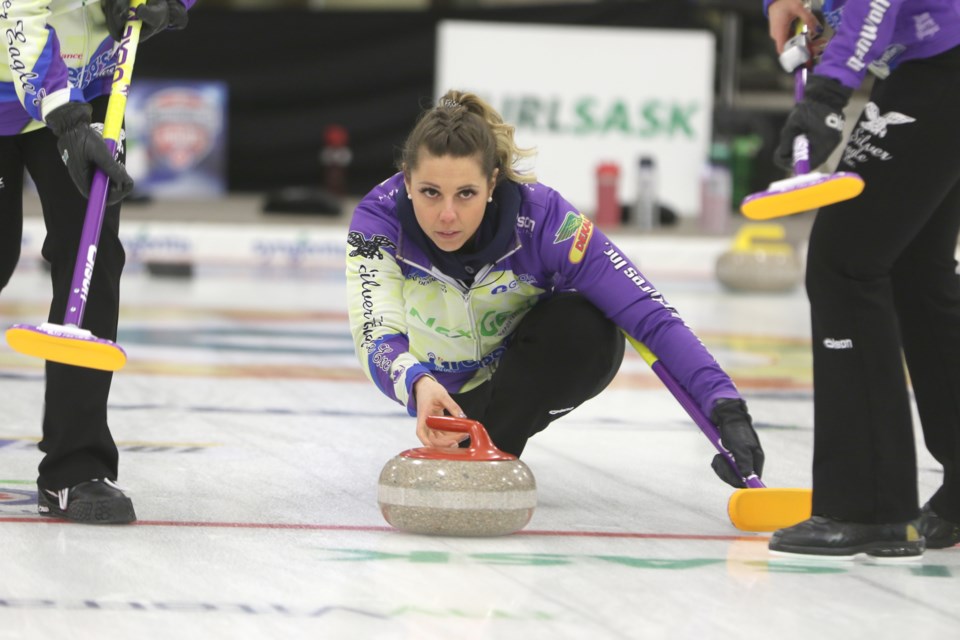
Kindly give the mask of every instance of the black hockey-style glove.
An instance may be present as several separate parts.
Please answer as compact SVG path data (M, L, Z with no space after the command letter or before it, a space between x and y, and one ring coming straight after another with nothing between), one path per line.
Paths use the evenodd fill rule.
M144 4L138 7L136 11L136 17L142 21L142 25L139 41L143 42L159 32L165 30L183 30L188 24L188 12L184 5L178 0L149 0ZM129 13L130 0L100 0L102 9L105 16L108 30L112 38L118 42L122 39Z
M109 204L115 204L131 193L134 183L121 163L116 161L110 152L101 134L91 126L92 107L87 103L68 102L50 112L46 117L46 123L51 131L57 136L57 147L72 179L85 198L89 198L94 169L94 165L104 170L110 180L107 200Z
M755 473L758 477L762 474L764 455L745 403L739 399L720 399L716 403L710 417L712 422L717 426L720 433L721 444L733 455L740 473L740 477L735 473L723 455L718 453L713 459L711 466L721 479L732 486L742 488L746 486L743 479Z
M852 89L831 78L811 74L804 89L804 98L793 109L789 115L780 135L779 144L775 152L774 161L780 167L787 170L793 170L793 146L795 137L802 134L807 136L809 143L809 165L812 170L824 163L842 139L844 124L843 110L852 94Z

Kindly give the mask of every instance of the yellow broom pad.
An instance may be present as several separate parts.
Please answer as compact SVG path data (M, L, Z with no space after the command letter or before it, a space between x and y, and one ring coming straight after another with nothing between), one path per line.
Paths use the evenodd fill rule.
M741 206L741 211L745 217L754 220L766 220L816 209L831 204L854 198L864 190L863 179L854 174L840 174L812 184L780 191L772 190L758 194L744 201Z
M51 333L40 329L16 326L6 330L6 339L11 348L22 354L64 364L108 371L117 371L126 364L126 355L123 349L114 343L106 340L59 332Z
M728 501L728 513L732 524L740 530L757 532L772 531L794 525L809 518L812 510L812 490L800 488L753 488L736 490Z

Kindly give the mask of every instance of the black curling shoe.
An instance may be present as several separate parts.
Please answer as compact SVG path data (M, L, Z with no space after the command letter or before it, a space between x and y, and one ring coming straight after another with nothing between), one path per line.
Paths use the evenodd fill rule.
M44 516L62 518L76 522L92 524L125 524L134 522L136 518L132 502L115 483L109 479L104 478L82 482L70 488L58 490L48 490L38 486L38 512Z
M926 540L926 546L931 549L939 549L951 547L960 543L960 525L943 519L933 510L928 502L922 508L917 527Z
M902 558L921 557L925 549L924 539L913 522L894 524L864 524L847 522L824 516L814 516L796 525L776 531L770 539L769 550L777 555L821 556L836 559L851 559L858 554L864 553L877 558Z

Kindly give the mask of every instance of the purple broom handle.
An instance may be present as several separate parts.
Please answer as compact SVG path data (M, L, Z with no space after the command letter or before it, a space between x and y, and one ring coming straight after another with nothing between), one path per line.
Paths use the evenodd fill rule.
M810 172L809 155L809 139L804 135L799 135L794 142L793 158L794 164L794 171L796 175L802 175ZM795 84L794 89L795 99L795 103L798 104L803 101L807 70L805 66L801 66L795 72Z
M77 256L63 324L81 327L90 286L105 211L109 178L102 169L97 168L93 178ZM116 150L116 141L108 138L104 140L112 156Z
M660 361L656 360L652 363L651 367L656 374L715 447L723 456L737 475L742 477L730 452L723 447L718 429L704 414L696 402ZM766 488L761 480L754 474L744 480L748 488Z
M798 104L803 100L805 87L807 69L803 64L794 72L795 78L794 89L795 103Z

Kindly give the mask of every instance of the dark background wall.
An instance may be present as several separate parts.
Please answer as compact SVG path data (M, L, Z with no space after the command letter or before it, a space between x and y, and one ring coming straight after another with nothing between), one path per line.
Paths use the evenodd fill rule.
M231 191L259 191L291 185L317 185L321 178L319 155L326 126L340 124L348 130L354 158L348 172L348 192L361 194L393 172L396 151L423 107L432 104L437 21L443 18L581 25L709 29L719 32L719 8L679 1L650 3L611 3L449 11L242 11L202 8L192 11L188 30L160 35L145 43L138 54L136 77L225 80L229 88L228 186ZM755 128L758 120L747 114L719 114L718 128ZM629 82L631 65L660 64L664 61L600 60L596 63L623 66L624 82ZM524 64L524 42L496 41L489 46L516 50L517 64ZM748 40L765 21L758 9L746 14ZM766 176L756 177L761 185Z

